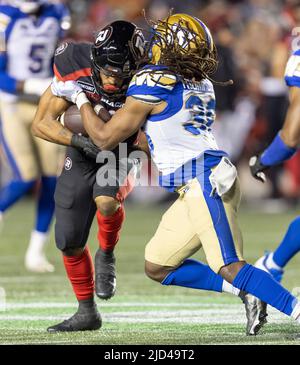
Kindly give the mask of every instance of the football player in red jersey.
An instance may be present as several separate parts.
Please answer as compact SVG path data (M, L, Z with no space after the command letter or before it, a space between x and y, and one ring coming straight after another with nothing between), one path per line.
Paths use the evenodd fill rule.
M54 95L49 87L42 97L33 124L32 131L34 135L52 142L68 146L66 154L65 166L58 180L55 196L56 214L55 236L57 247L63 252L63 259L67 274L79 303L78 311L69 319L48 328L49 332L88 330L94 330L101 327L101 317L94 300L94 289L99 298L108 299L114 295L116 286L114 247L118 241L121 228L125 216L123 202L132 187L129 183L124 190L124 178L127 179L135 168L135 164L129 159L125 174L117 173L114 181L105 186L99 186L96 182L96 175L103 164L96 163L96 156L99 151L89 138L82 135L75 134L63 126L57 119L71 104ZM56 78L61 81L73 80L78 82L93 105L101 104L112 113L123 106L129 82L138 60L142 57L144 41L143 35L134 24L124 21L116 21L103 28L96 36L94 44L80 43L64 43L56 51L54 62L54 70ZM100 246L95 257L95 285L92 259L86 244L95 212L99 227L98 238ZM137 141L137 133L126 141L130 147ZM118 148L114 152L118 157ZM116 165L108 168L116 169Z

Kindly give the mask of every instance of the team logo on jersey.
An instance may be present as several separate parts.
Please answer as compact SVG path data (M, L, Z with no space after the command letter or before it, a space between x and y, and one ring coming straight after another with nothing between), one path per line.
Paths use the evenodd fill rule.
M113 32L113 30L111 26L108 26L108 27L102 30L97 34L95 42L95 47L99 47L107 41L111 36Z
M55 56L57 56L61 54L65 51L68 46L68 43L66 42L62 43L55 51Z
M66 157L64 166L67 171L71 170L72 166L72 161L70 157Z

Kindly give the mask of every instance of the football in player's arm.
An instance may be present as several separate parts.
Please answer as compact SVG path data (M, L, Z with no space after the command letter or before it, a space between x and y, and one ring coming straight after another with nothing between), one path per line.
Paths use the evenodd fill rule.
M31 130L35 136L53 143L69 146L73 146L82 150L88 155L95 158L99 150L89 138L75 134L60 123L59 118L68 108L70 106L70 102L56 96L51 91L50 86L41 97L35 117L33 121Z

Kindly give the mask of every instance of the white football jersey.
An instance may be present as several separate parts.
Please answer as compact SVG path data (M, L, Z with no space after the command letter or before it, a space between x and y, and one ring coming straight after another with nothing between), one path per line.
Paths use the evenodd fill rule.
M33 78L44 79L51 77L53 73L52 66L54 52L58 42L63 35L62 25L68 14L67 9L63 6L54 5L49 3L42 6L38 17L23 13L20 9L9 5L0 6L0 63L1 73L5 73L9 77L15 80L20 81ZM5 83L0 88L5 95ZM2 79L2 84L10 80Z
M22 80L30 78L46 78L52 75L51 69L52 63L52 58L59 38L60 28L59 22L54 17L46 17L41 21L36 23L32 17L27 17L16 20L7 42L7 53L8 59L7 70L10 75L18 80Z
M188 162L206 153L218 156L226 154L219 150L217 143L212 133L211 126L215 118L215 96L212 83L207 79L200 82L183 81L177 80L176 76L168 73L159 66L148 66L134 77L129 86L127 96L132 96L144 102L155 104L165 101L167 104L166 108L159 114L149 115L145 125L145 132L147 136L152 158L162 175L168 175L173 173Z

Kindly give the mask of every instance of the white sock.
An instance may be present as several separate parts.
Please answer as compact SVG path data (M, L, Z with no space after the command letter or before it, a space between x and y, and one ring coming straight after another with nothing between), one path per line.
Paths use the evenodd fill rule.
M283 270L283 268L279 266L274 262L273 257L274 253L272 253L274 252L270 253L266 261L266 265L268 269L272 269L279 270L279 271Z
M300 303L298 300L297 303L294 308L291 314L291 317L295 319L299 324L300 322Z
M240 289L236 288L231 284L225 280L223 280L222 288L222 292L224 292L232 294L238 296L240 292Z
M44 252L48 237L48 233L44 233L36 231L32 231L30 240L29 245L27 251L27 255L39 256L44 254Z

